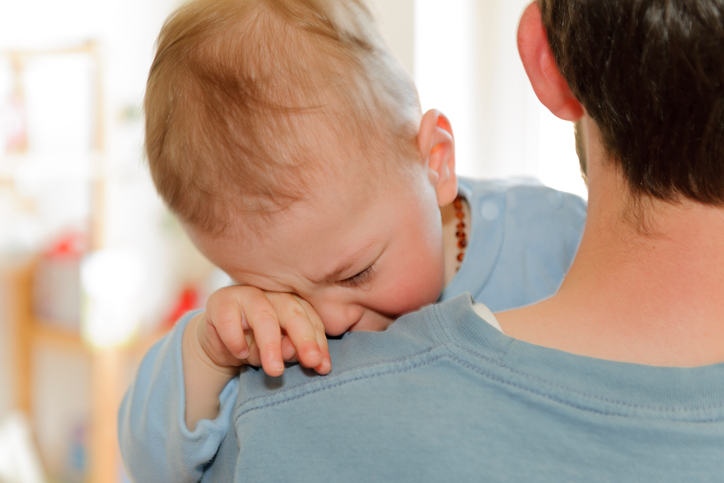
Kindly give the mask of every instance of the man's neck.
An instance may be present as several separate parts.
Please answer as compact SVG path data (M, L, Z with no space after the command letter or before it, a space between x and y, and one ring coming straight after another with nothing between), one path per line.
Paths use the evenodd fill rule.
M499 315L501 326L508 335L536 344L597 358L661 366L698 366L724 362L724 209L687 201L675 204L658 201L645 201L642 205L643 218L632 214L628 188L614 172L593 175L596 185L591 186L587 224L576 259L560 290L554 297L533 306Z

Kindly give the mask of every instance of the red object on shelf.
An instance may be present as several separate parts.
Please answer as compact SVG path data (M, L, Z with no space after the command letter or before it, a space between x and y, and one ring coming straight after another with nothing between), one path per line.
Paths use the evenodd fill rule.
M88 251L88 246L87 235L80 233L71 233L61 237L48 248L44 253L44 257L51 258L80 257Z
M164 322L165 327L170 328L185 314L188 312L200 308L198 307L200 296L198 290L193 287L185 287L179 294L170 313Z
M87 251L88 244L86 235L80 232L73 231L65 234L56 239L40 256L33 278L33 305L34 313L46 323L77 333L80 329L81 307L80 271L81 259Z

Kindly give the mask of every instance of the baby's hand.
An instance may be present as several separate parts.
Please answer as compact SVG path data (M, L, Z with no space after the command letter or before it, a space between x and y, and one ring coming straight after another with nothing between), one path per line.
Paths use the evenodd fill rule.
M216 291L209 298L204 318L197 326L199 343L206 354L216 364L223 367L237 367L245 364L262 367L266 373L272 376L280 376L284 370L284 362L298 361L305 367L312 368L320 374L327 374L332 370L324 327L320 318L309 303L293 294L265 292L254 287L244 286L229 286Z

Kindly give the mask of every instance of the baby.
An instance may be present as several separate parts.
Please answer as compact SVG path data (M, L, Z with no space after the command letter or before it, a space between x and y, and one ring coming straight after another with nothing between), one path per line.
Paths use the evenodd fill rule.
M369 8L360 0L198 0L181 7L168 21L161 32L146 94L147 150L153 182L198 249L238 284L213 293L205 312L185 316L170 335L148 353L121 407L119 425L122 455L132 479L139 481L198 481L217 455L219 442L228 429L237 389L234 378L243 364L260 365L270 376L282 375L285 361L295 360L323 375L332 369L326 338L358 330L383 331L398 317L429 304L468 292L495 312L529 304L555 293L577 250L586 215L583 200L533 183L457 180L451 122L437 110L422 114L413 82L383 42Z

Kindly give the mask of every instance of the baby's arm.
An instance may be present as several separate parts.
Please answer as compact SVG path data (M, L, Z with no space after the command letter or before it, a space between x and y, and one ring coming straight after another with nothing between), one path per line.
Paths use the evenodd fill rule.
M299 351L299 358L308 365L315 364L315 358L308 355L316 349L322 361L315 368L320 372L330 372L329 355L321 321L309 304L288 294L268 294L249 287L228 287L211 296L206 312L186 315L168 336L151 349L144 359L135 380L124 398L119 415L119 436L122 455L132 481L171 481L178 483L199 481L214 457L229 428L231 416L236 399L238 366L245 363L269 366L273 372L275 357L291 361ZM309 340L310 331L317 340L313 345ZM243 354L248 347L248 357L240 358ZM281 339L281 329L287 332ZM282 373L277 365L276 374ZM301 348L295 352L294 344Z
M185 418L185 396L182 354L183 332L195 314L191 313L183 317L169 334L150 349L144 358L133 382L125 396L120 409L118 430L121 454L131 481L136 482L199 482L207 466L213 459L230 426L233 408L237 398L238 378L232 378L215 399L219 412L217 419L200 421L192 431L188 430Z
M321 320L309 303L292 294L264 292L254 287L234 286L221 289L212 294L207 305L207 311L193 318L184 332L183 343L183 360L186 400L186 424L192 431L199 420L217 418L219 411L218 396L231 377L238 373L238 368L243 365L262 366L267 374L278 377L284 370L284 361L298 360L305 367L313 368L320 374L330 373L331 366L324 327Z

